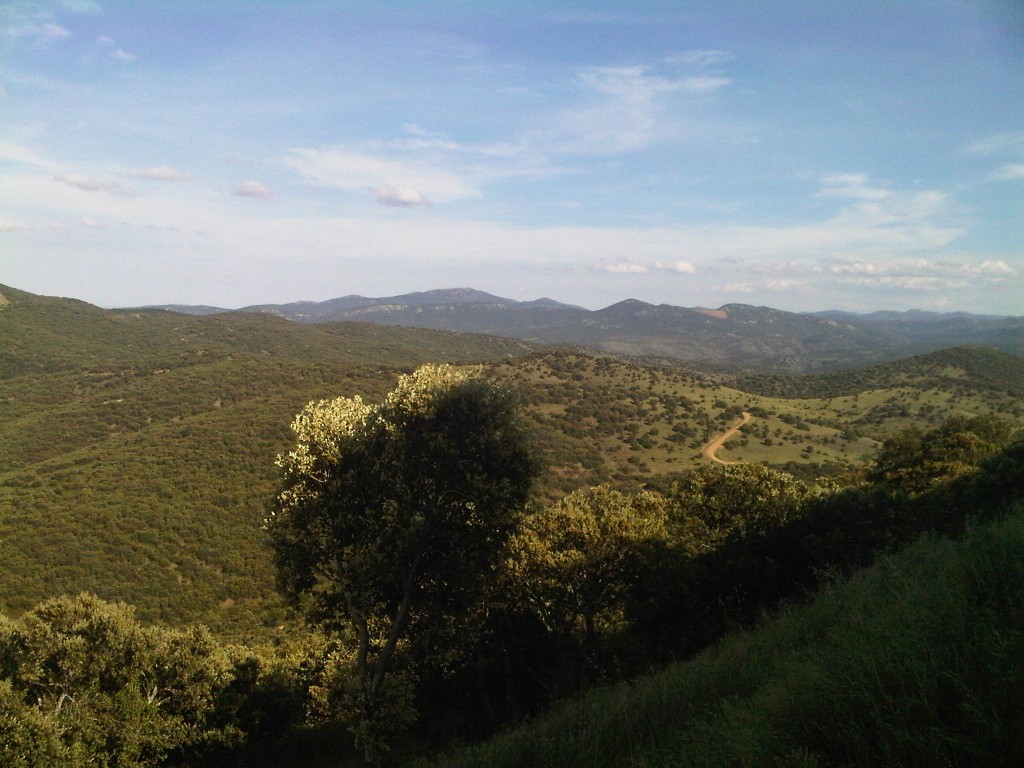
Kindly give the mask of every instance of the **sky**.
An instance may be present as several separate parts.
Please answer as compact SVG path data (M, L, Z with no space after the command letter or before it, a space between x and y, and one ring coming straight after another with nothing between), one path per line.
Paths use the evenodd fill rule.
M467 287L522 301L546 297L595 309L629 298L681 306L764 305L791 311L909 309L1024 315L1024 4L1018 0L840 0L571 2L155 0L1 0L0 5L0 283L38 294L69 296L107 307L179 303L227 307Z

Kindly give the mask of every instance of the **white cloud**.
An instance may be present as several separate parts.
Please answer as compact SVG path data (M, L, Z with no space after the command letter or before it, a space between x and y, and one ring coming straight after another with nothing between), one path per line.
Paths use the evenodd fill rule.
M256 199L271 199L273 195L272 191L259 181L250 180L239 184L232 188L232 194L241 197Z
M23 37L32 39L41 44L47 44L66 39L72 36L71 31L64 27L54 22L46 22L41 24L29 25L15 28L9 31L10 35L16 37Z
M577 80L587 88L606 95L612 96L630 103L647 103L660 94L678 90L683 87L682 82L649 75L647 66L629 66L627 67L590 67L582 69L577 73Z
M770 279L765 282L766 287L772 290L786 290L800 285L800 281L793 279Z
M435 203L445 203L463 199L481 197L475 186L455 172L421 160L399 160L340 149L326 150L296 148L283 160L284 164L299 172L314 184L356 191L371 190L414 190L421 200L429 200Z
M727 293L735 293L750 294L754 292L755 290L754 286L748 282L733 282L725 285L722 290Z
M722 76L667 77L653 73L649 66L636 65L617 67L587 67L577 71L576 82L582 89L579 100L548 120L551 136L544 149L557 154L586 155L602 155L634 152L645 148L658 141L676 137L680 131L679 118L670 112L679 106L673 95L688 95L693 98L716 91L730 83L729 78Z
M119 47L116 47L116 40L108 35L102 35L97 38L97 43L104 48L108 49L109 53L109 57L115 60L123 62L128 62L135 61L137 57L133 54Z
M54 179L68 185L85 191L94 192L100 191L116 195L127 195L132 194L132 190L116 181L100 179L78 174L57 174Z
M38 154L31 148L25 145L0 138L0 160L32 166L39 168L53 170L59 169L58 164Z
M869 186L869 177L865 174L841 173L826 174L822 179L822 188L818 194L825 196L832 196L868 200L881 200L891 197L892 191L880 188Z
M644 274L648 272L647 267L641 264L620 262L620 263L610 264L601 268L605 271L620 274Z
M157 166L148 168L130 168L124 171L123 175L134 178L138 178L159 181L175 182L188 181L192 178L190 174L165 166Z
M407 187L382 186L375 189L368 190L373 194L379 204L392 207L403 207L424 206L428 207L432 205L430 201L424 198L414 189Z
M1014 154L1024 154L1024 131L994 133L967 146L967 152L971 154L979 154L984 155L1009 153Z
M679 260L673 261L656 261L653 266L659 270L674 272L679 273L692 274L696 272L695 266L690 262Z
M667 57L666 61L670 63L677 63L700 66L715 66L720 65L732 60L734 56L725 50L691 50L687 51Z
M14 231L18 230L27 229L28 225L24 222L13 218L9 218L4 216L0 216L0 232Z
M704 76L702 77L688 77L681 81L681 89L691 93L700 93L713 92L732 83L730 78L719 76Z
M989 178L996 181L1015 180L1024 180L1024 163L1008 163L1000 166Z
M978 274L982 275L1003 276L1014 276L1018 273L1002 260L986 260L977 267Z

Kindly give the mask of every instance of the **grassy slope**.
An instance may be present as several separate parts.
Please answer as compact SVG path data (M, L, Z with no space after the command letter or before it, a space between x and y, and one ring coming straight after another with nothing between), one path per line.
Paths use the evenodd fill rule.
M960 544L932 536L856 575L847 583L827 588L810 605L788 609L751 632L735 634L695 658L636 682L592 691L525 726L437 762L452 768L542 766L602 768L616 766L803 766L1018 765L1020 744L1024 739L1024 672L1018 663L1024 649L1024 511L1019 508L1005 520L977 528Z
M138 606L140 617L174 622L202 620L221 627L237 622L249 627L275 614L261 615L267 600L274 607L271 564L262 544L259 523L276 484L274 456L289 446L291 417L310 399L358 393L376 400L392 387L399 370L434 360L479 361L523 353L530 345L492 337L347 324L307 327L261 314L197 318L161 313L111 313L77 302L38 297L2 288L7 303L0 310L0 431L0 589L6 610L16 613L57 592L89 590L109 599L124 599Z
M962 386L952 391L926 372L909 382L905 370L890 382L875 374L864 391L837 397L787 397L749 394L676 367L641 366L598 354L551 349L534 352L523 342L483 336L355 324L300 325L266 315L183 316L163 312L111 313L79 302L34 296L0 286L8 303L0 308L0 567L1 608L16 613L55 593L85 589L138 606L140 618L249 628L278 618L269 559L258 527L277 480L272 458L289 445L291 418L309 399L358 394L377 400L391 387L398 372L426 361L492 361L492 375L519 390L534 439L549 467L540 487L541 498L552 499L582 485L611 481L621 485L657 484L700 463L699 446L722 428L734 409L755 410L755 418L721 454L724 459L857 466L885 436L913 421L939 420L953 413L984 413L1006 406L999 391L978 389L955 365L947 366ZM842 436L851 424L860 432Z
M752 411L755 417L719 454L724 460L858 468L884 438L909 425L934 426L954 415L1000 414L1024 427L1024 414L1014 390L1024 378L1024 359L986 350L950 350L938 369L935 355L923 361L912 359L871 373L857 386L848 385L844 395L835 396L826 388L810 386L802 380L794 398L765 386L760 394L714 383L711 379L677 366L642 365L582 351L551 351L501 363L494 368L495 376L517 388L527 406L526 413L550 466L549 492L564 492L588 483L612 482L624 485L653 484L701 464L700 446L720 432L739 411ZM991 364L993 358L1009 372L1001 379L974 373L978 358Z

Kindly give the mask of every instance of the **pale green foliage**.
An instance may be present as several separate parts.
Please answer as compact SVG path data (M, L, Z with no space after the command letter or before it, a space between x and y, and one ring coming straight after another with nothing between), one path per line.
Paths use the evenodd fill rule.
M289 509L318 494L330 476L330 466L340 460L343 453L365 423L372 410L358 395L352 398L338 398L309 402L296 417L291 425L297 439L296 450L278 456L276 462L284 471L290 483L279 496L278 503L282 508Z
M521 591L522 597L550 631L565 633L581 630L593 635L599 624L613 624L621 618L621 601L637 556L644 545L664 539L667 516L665 504L661 496L648 492L628 496L603 485L589 490L575 492L553 505L539 510L528 516L521 532L510 541L509 571L513 578L513 588Z
M191 629L176 631L138 625L129 606L105 602L85 593L76 597L55 598L26 613L19 622L6 622L0 637L0 669L31 712L22 722L22 731L29 726L37 730L41 717L62 739L66 765L145 766L159 764L170 750L201 744L222 735L207 729L206 718L211 713L215 695L228 672L226 660L205 630Z
M394 428L402 421L412 416L428 417L434 413L441 395L468 381L480 379L483 373L483 367L459 368L447 364L421 366L414 373L400 377L397 386L386 398L381 410L389 424Z
M276 462L285 472L285 488L278 496L279 509L288 509L315 500L331 477L332 470L375 423L381 423L392 433L397 431L402 421L412 416L428 417L441 394L462 383L479 378L483 374L480 366L462 369L445 364L420 366L413 374L401 376L396 387L381 405L373 406L367 404L357 395L351 398L342 397L309 402L295 418L291 427L296 436L296 449L278 456Z
M713 551L732 538L742 538L763 533L798 517L809 501L831 491L831 485L809 485L787 474L762 465L746 464L725 466L711 465L703 467L679 483L674 484L669 494L670 530L688 554L695 556Z
M9 681L0 679L0 764L6 768L47 768L60 765L68 765L72 758L60 739L60 733L55 720L36 708L26 705L18 691L14 690Z

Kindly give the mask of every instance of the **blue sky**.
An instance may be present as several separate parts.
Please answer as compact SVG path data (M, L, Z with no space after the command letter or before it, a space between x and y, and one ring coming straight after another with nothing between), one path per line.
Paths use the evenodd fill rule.
M105 306L186 303L228 306L468 286L524 301L545 296L595 309L628 298L687 306L750 303L797 311L903 309L1024 314L1024 5L1016 0L693 2L335 2L16 0L0 5L0 283L42 294L72 296Z

